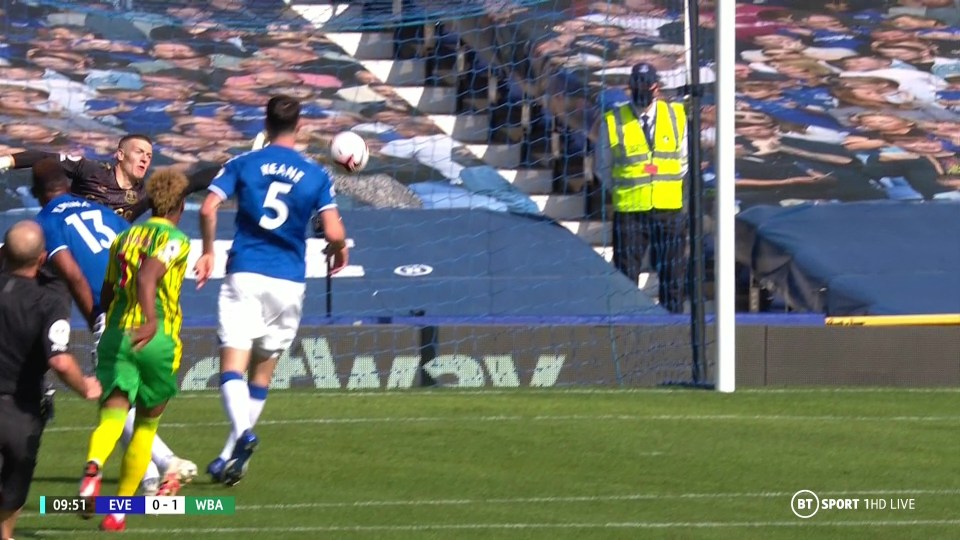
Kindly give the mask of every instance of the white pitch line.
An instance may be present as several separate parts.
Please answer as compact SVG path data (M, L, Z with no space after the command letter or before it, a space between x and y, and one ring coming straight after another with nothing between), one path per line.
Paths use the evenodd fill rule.
M826 415L769 415L747 414L687 415L637 415L609 414L607 415L534 415L530 416L514 415L452 416L317 418L287 419L258 421L257 426L272 425L324 425L388 423L393 424L409 423L478 422L547 422L582 421L771 421L836 422L937 422L956 423L960 422L960 415L922 416L848 416ZM208 427L218 427L227 425L226 420L216 422L173 422L160 424L165 429ZM91 431L93 426L51 426L44 431L49 432Z
M595 523L478 523L401 525L265 527L183 528L158 528L140 529L133 527L124 532L125 536L144 534L175 534L274 533L323 532L405 532L467 530L577 529L708 529L741 528L848 527L907 527L930 526L960 526L960 520L871 520L849 521L811 521L798 519L791 521L717 522L617 522ZM40 536L91 534L93 530L83 529L59 530L41 529L34 532Z
M766 492L686 493L661 494L653 493L642 493L615 495L553 496L511 498L465 499L379 500L246 505L236 505L237 511L321 509L404 507L461 506L532 504L556 504L639 501L648 500L707 500L726 499L731 500L748 498L769 499L792 496L794 492L771 491ZM921 495L942 496L960 496L960 489L876 489L874 490L818 491L818 495L834 497L855 496L917 496ZM22 513L21 518L40 517L37 512ZM72 516L72 514L50 514L49 516Z
M713 395L710 391L695 391L688 389L655 387L633 388L529 388L525 387L509 390L491 388L472 389L444 388L432 389L428 388L390 391L382 390L321 390L305 387L301 388L276 389L274 396L330 398L342 398L437 397L471 395L510 395L521 396L535 394L570 395L604 395L637 394L669 396L688 395ZM870 387L862 388L848 387L846 388L747 388L737 390L736 394L879 394L895 393L916 394L960 394L960 387L910 388ZM220 399L220 393L212 388L208 390L183 392L174 399Z
M737 393L761 394L808 394L812 393L841 394L848 393L852 394L875 393L887 393L948 394L960 393L960 388L956 387L909 388L883 387L866 387L862 388L854 387L844 387L840 388L746 388L741 390L737 390Z
M656 494L651 493L601 496L558 496L515 498L471 499L403 500L398 500L302 503L251 505L237 505L237 510L287 510L312 508L317 509L324 508L328 509L403 506L451 506L474 505L550 504L610 502L622 502L648 500L683 500L706 499L772 498L793 496L794 492L744 492L742 493L702 493ZM871 490L833 493L827 492L817 493L823 496L862 495L860 496L907 495L960 495L960 490Z

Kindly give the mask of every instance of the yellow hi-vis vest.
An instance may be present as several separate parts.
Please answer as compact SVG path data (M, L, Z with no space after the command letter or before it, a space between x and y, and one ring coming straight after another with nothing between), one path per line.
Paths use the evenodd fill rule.
M640 119L636 115L633 105L624 105L604 114L612 156L612 197L615 212L642 212L656 209L669 210L678 210L683 208L683 184L681 155L681 146L686 127L686 118L682 104L673 104L657 99L655 122L652 132L652 144L648 144Z

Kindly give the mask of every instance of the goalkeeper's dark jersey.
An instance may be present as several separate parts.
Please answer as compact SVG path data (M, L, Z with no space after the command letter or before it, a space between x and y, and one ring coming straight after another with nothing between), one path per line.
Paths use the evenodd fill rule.
M151 209L150 201L146 193L146 179L134 183L131 189L121 188L117 182L113 163L91 160L79 156L33 151L28 151L14 155L17 168L28 167L45 158L54 158L58 159L65 173L71 180L71 193L111 208L130 223ZM205 190L220 166L199 167L187 174L190 182L188 193Z
M150 203L146 193L146 185L144 179L133 184L131 189L121 188L117 182L114 168L115 164L87 159L77 156L50 153L30 152L30 160L21 160L20 155L16 156L18 166L29 166L33 163L21 163L21 161L38 161L43 158L58 158L65 173L71 180L71 194L99 203L112 209L130 223L150 209Z
M79 157L60 155L62 167L72 181L71 192L76 195L96 202L111 208L130 223L150 209L150 202L147 196L145 179L132 183L131 189L121 188L117 182L114 168L115 164L105 162L89 160Z

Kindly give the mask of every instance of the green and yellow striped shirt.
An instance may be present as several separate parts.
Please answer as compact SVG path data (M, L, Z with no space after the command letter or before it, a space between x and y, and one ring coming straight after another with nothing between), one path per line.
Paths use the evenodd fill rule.
M105 280L114 284L114 298L107 312L106 325L126 330L140 326L144 321L143 313L137 299L138 290L137 279L141 261L151 257L158 259L165 265L166 271L157 289L156 308L159 331L178 340L182 321L182 312L180 304L180 293L186 271L190 244L190 239L171 222L163 218L153 217L141 224L136 225L118 235L111 247L110 259Z

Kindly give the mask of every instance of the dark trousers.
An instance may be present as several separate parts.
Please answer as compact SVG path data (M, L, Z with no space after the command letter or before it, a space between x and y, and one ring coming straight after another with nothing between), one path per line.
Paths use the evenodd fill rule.
M10 395L0 395L0 510L16 510L25 504L32 481L44 425L38 411L27 411L17 404Z
M635 283L643 269L645 255L650 251L650 263L657 272L659 279L659 298L661 306L673 313L682 313L686 294L688 215L683 211L672 211L655 210L646 212L615 212L613 223L613 260L615 267Z

